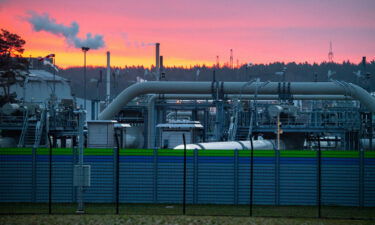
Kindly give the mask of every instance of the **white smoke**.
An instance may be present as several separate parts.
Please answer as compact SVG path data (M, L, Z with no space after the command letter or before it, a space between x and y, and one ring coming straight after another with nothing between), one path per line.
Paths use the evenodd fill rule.
M68 26L61 24L56 23L55 19L51 18L47 13L42 14L38 14L34 12L30 12L30 17L26 19L32 25L34 30L38 32L41 31L45 31L59 36L63 36L66 40L68 44L73 46L77 48L86 47L93 49L99 49L105 45L102 35L95 35L93 37L91 33L87 33L85 39L77 37L79 30L79 26L77 22L73 22Z

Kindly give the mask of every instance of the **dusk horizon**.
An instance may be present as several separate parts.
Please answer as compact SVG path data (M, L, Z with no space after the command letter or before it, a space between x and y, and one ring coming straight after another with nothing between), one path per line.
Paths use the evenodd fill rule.
M150 67L155 64L155 52L154 43L160 43L165 66L186 66L203 65L210 66L216 64L218 55L220 66L230 61L230 49L233 49L233 64L267 64L275 62L320 63L327 61L331 42L334 55L333 62L341 63L347 61L359 64L363 56L367 56L368 61L374 61L375 45L371 39L375 32L375 16L372 12L375 7L375 2L368 0L322 1L304 2L292 0L284 1L248 1L238 0L233 2L215 1L181 3L165 0L154 3L147 1L114 1L110 3L99 1L64 2L39 0L31 2L20 0L1 0L0 5L1 18L0 27L21 36L26 42L24 57L33 57L44 56L52 53L56 54L56 64L62 68L82 66L84 57L79 45L90 43L93 47L87 52L87 66L106 66L106 51L111 51L111 65L116 66L141 66Z

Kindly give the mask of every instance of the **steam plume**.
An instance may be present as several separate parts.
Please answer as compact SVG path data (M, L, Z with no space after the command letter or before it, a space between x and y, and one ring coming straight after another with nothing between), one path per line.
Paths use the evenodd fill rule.
M77 36L79 32L79 27L78 23L74 21L68 26L61 24L56 23L55 19L51 18L47 13L42 14L38 14L32 11L29 18L27 18L28 22L32 25L34 30L38 32L41 31L45 31L59 36L63 36L69 45L73 46L77 48L86 47L93 49L99 49L105 45L102 35L94 35L94 36L90 33L86 33L86 38L83 39L78 37Z

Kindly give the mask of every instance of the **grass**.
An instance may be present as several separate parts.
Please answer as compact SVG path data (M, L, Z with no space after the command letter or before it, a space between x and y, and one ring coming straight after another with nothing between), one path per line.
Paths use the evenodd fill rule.
M273 218L251 217L238 217L188 216L155 215L151 216L121 215L18 215L14 216L0 216L0 224L15 225L48 225L69 225L73 224L80 225L104 225L135 224L139 225L146 224L159 225L163 224L174 225L193 225L210 224L221 225L228 224L233 225L237 224L246 225L295 225L299 224L308 225L312 225L316 224L323 225L344 225L348 224L353 225L367 225L374 224L374 221L343 220L311 219L293 218L295 219L285 218Z
M253 216L270 217L286 217L309 218L314 218L318 217L318 208L315 206L273 206L255 205L252 209ZM186 205L186 215L203 216L234 216L249 217L250 209L249 205ZM182 205L170 204L120 204L119 213L123 215L183 215L183 210ZM323 206L321 210L322 217L344 219L371 219L375 220L375 207L362 207ZM0 203L0 214L48 214L48 204L42 203ZM115 204L100 204L86 203L85 208L86 214L116 214ZM52 206L52 214L75 214L77 204L67 203L54 203Z

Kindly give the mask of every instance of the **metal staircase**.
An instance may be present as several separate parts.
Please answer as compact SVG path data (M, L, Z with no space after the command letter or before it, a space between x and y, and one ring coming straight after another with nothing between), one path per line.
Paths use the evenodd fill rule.
M35 136L34 141L35 139L33 146L34 148L38 148L41 143L41 141L43 141L42 137L43 137L45 133L46 115L46 110L44 109L41 114L40 122L39 120L37 123L35 129Z
M46 110L43 110L39 118L28 118L28 114L25 115L21 135L19 140L18 147L32 147L37 148L37 147L46 145L46 141L42 138L45 135L46 131L45 132L46 124Z

